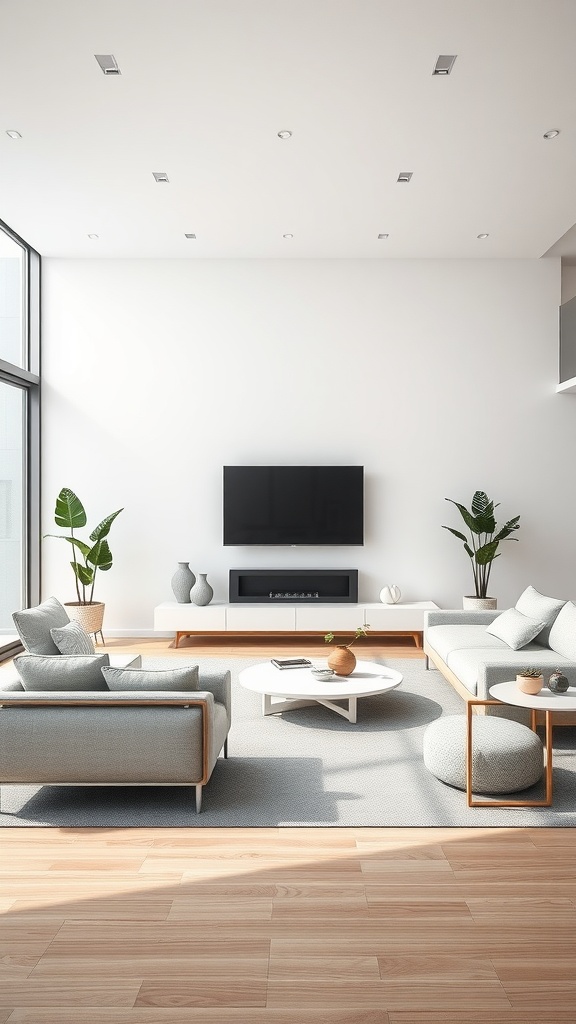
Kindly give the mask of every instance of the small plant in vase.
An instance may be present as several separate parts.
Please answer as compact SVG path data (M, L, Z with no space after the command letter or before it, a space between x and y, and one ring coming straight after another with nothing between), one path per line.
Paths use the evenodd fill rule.
M343 676L347 676L352 673L356 665L356 658L350 648L359 638L367 636L370 626L366 625L357 628L353 637L347 644L339 643L329 656L327 660L328 667L334 671L336 675ZM324 637L325 643L330 643L336 639L334 632L328 632Z
M449 498L445 499L456 506L460 513L469 533L468 537L459 531L449 526L442 526L462 542L466 553L471 561L475 590L474 595L466 595L463 599L463 608L496 608L496 599L488 596L488 590L491 570L494 560L501 555L498 550L500 543L507 539L518 540L510 535L519 529L520 516L516 516L498 529L494 513L498 505L482 491L476 491L472 498L470 511L461 503Z
M516 682L519 689L523 692L533 695L539 693L543 685L543 676L538 668L528 667L520 671L516 676Z

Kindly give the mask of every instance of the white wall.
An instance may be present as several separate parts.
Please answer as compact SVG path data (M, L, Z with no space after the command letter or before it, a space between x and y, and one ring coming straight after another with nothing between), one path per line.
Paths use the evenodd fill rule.
M460 544L440 524L459 526L456 510L443 500L447 496L468 503L476 488L501 502L500 521L522 514L519 542L506 542L493 570L491 590L503 608L530 582L545 593L572 598L576 593L574 516L576 479L571 467L576 397L556 395L560 261L179 260L44 261L43 532L51 531L54 498L62 485L75 489L87 507L90 526L120 506L125 506L110 535L116 565L100 581L96 596L107 602L107 632L151 630L153 606L172 597L169 581L179 559L208 574L218 600L226 600L229 567L359 567L361 600L376 600L383 583L398 582L406 600L433 599L442 606L458 605L471 588L471 568ZM364 548L223 548L221 541L221 474L223 464L364 464L366 471L366 542ZM64 542L45 539L43 593L71 600L72 583Z

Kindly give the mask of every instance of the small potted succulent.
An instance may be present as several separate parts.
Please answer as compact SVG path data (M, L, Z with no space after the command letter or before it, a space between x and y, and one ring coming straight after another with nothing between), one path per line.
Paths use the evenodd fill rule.
M519 672L516 676L516 682L519 689L523 692L534 695L541 691L543 684L543 676L538 668L528 667Z
M350 648L359 638L367 636L370 625L365 625L356 628L355 634L347 644L342 643L337 645L329 656L327 660L328 667L334 671L336 675L343 676L347 676L352 673L356 665L356 658ZM328 632L324 637L325 643L331 643L335 638L334 632Z

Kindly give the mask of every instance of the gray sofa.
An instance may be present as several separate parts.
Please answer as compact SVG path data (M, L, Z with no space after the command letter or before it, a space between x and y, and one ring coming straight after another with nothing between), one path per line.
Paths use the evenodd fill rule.
M162 691L25 691L20 683L13 682L0 691L0 785L18 784L130 786L134 785L195 786L196 812L201 808L203 787L209 780L221 750L227 757L227 738L230 725L231 689L230 672L217 675L199 675L200 688L194 692Z
M71 624L63 606L53 597L38 606L15 613L14 620L27 654L17 657L11 666L0 668L0 786L29 784L130 786L134 785L195 786L196 812L201 809L203 787L209 780L221 751L227 756L227 739L231 721L231 673L199 674L196 667L176 665L170 670L142 670L140 656L95 653L93 644L77 624ZM65 654L55 645L55 639L67 647L76 645L77 649Z
M438 610L425 613L423 644L428 669L430 661L453 686L466 702L472 698L489 699L489 688L496 683L514 679L517 672L529 666L541 668L545 681L557 667L567 676L571 685L576 685L576 632L572 636L571 623L576 616L576 609L571 602L566 602L566 610L563 615L564 630L560 624L555 630L553 623L539 635L540 640L549 637L549 643L537 642L536 638L519 649L513 649L504 641L486 631L486 627L503 613L499 611ZM508 717L524 721L523 712L507 707L500 712ZM563 715L558 724L573 724L570 715ZM488 708L487 713L501 710Z

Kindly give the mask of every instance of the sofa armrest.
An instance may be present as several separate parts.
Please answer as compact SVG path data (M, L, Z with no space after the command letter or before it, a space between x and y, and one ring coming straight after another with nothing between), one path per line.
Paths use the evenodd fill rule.
M199 672L199 686L205 691L212 693L215 701L225 706L228 722L230 728L231 720L231 675L230 671L225 671L227 672L214 674L203 672Z
M1 681L0 688L0 693L21 693L25 692L21 682L19 679L15 679L11 680L7 679Z
M429 627L439 625L448 625L465 624L470 625L483 624L488 625L497 617L502 614L502 610L480 610L476 611L459 609L443 609L439 610L425 611L424 616L424 632Z

